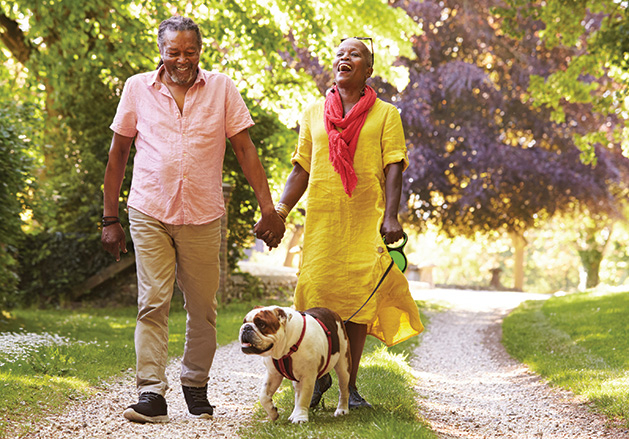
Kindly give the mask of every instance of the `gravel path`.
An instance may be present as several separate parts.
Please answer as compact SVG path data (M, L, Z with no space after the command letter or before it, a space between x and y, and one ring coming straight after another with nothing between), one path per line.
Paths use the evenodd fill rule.
M449 311L431 314L430 323L411 363L418 379L416 389L420 399L420 413L442 439L460 438L471 439L508 438L513 439L558 439L629 438L629 429L609 428L609 421L601 415L594 413L589 405L569 392L550 387L541 379L509 356L501 343L501 321L508 311L524 300L545 299L543 295L503 292L479 292L447 290L416 290L413 295L419 299L446 301L450 306Z
M501 335L500 323L504 315L523 300L546 298L542 296L517 293L414 289L416 299L447 301L452 306L446 311L433 314L412 364L418 378L417 391L421 409L421 414L442 439L463 438L558 439L629 438L629 430L608 427L609 422L571 394L548 386L524 366L510 358L500 343ZM238 427L251 420L256 404L259 385L265 371L259 357L243 355L236 343L218 349L212 370L209 386L209 400L217 407L213 421L189 419L179 384L179 361L172 361L167 369L171 387L166 396L171 423L162 425L136 424L127 421L121 416L125 407L136 400L133 373L129 373L87 401L74 403L64 414L46 419L39 432L26 437L43 439L78 438L236 438Z
M167 369L168 380L171 387L165 396L168 403L170 422L166 424L140 424L129 422L122 417L122 413L129 404L137 402L137 396L135 392L134 374L130 373L125 377L114 383L87 401L74 404L62 416L49 417L38 432L25 437L34 439L97 438L126 439L135 438L183 439L204 438L238 438L237 429L252 418L258 397L259 386L264 374L265 369L259 357L242 354L239 344L233 343L218 349L214 361L208 386L208 400L216 407L213 420L194 419L189 417L179 381L179 359L171 361Z

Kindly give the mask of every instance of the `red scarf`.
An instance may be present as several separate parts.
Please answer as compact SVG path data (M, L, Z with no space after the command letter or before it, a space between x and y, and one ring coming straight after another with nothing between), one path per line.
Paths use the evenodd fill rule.
M366 86L364 94L344 118L343 115L343 105L336 84L326 97L324 109L324 121L329 140L329 159L335 170L340 175L345 191L350 197L357 184L357 178L353 166L353 162L359 135L364 124L369 110L374 104L376 100L376 93L370 86ZM340 133L338 129L344 130Z

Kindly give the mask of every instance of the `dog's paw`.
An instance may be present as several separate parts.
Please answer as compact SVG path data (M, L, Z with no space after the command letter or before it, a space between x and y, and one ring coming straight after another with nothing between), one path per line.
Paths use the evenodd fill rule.
M268 414L272 421L276 421L279 417L278 411L276 407L274 406Z
M291 422L295 424L305 423L308 422L308 413L297 413L293 412L288 419Z
M335 417L340 416L346 415L349 414L349 410L347 409L337 408L334 414Z

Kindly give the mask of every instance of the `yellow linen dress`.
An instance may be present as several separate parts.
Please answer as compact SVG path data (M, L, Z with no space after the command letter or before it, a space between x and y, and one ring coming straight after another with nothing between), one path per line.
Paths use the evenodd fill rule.
M354 314L365 302L379 282L391 261L380 234L385 208L385 166L403 161L406 169L408 162L401 119L395 107L378 99L369 112L359 136L353 165L359 181L350 198L345 192L340 177L329 160L328 138L324 124L324 101L309 106L304 114L300 128L299 142L292 157L293 164L298 163L309 173L303 252L295 295L295 306L298 311L320 306L335 310L344 321ZM368 332L390 346L420 333L423 329L417 307L411 296L406 276L394 265L375 294L358 314L352 318L352 322L368 325Z

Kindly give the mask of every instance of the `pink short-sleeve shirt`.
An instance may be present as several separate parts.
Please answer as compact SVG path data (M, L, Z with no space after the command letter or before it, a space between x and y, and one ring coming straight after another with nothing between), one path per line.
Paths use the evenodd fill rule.
M178 225L189 224L204 224L221 217L225 212L222 188L222 170L227 138L231 137L254 124L249 112L233 81L224 74L200 69L195 82L186 94L182 114L167 88L160 80L160 70L134 75L126 81L116 115L110 127L114 132L127 137L135 137L136 151L133 168L133 177L128 202L129 206L165 223Z

